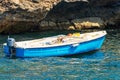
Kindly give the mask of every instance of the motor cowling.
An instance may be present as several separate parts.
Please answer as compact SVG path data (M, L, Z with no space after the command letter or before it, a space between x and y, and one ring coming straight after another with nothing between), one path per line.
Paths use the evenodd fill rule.
M7 41L7 46L11 47L15 47L15 39L13 38L8 38Z
M7 45L9 50L10 56L10 58L15 58L16 54L15 41L15 39L14 38L10 38L8 37L7 41Z

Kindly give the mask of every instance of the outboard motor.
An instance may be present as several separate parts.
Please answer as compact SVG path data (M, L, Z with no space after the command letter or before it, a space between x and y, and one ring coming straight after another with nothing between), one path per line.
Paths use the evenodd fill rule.
M14 38L10 38L8 37L7 41L7 45L9 48L10 58L16 57L15 56L16 51L15 46L15 39Z

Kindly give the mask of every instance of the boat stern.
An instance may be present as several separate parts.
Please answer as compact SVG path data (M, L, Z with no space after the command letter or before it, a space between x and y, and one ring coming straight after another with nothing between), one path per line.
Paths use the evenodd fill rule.
M6 56L10 56L9 48L8 47L6 43L4 43L3 46L3 50Z
M17 48L16 46L15 50L15 54L14 52L15 57L24 57L24 48ZM3 45L3 50L5 54L5 56L11 56L11 53L9 48L5 42Z

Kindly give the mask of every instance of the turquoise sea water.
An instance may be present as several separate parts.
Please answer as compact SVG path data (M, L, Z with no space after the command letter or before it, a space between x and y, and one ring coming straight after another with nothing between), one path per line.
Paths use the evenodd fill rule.
M2 45L6 40L7 39L7 35L0 35L0 80L120 80L120 30L107 30L107 35L104 43L101 49L101 50L83 54L79 55L63 57L53 57L35 58L27 58L23 59L19 58L15 59L10 59L6 57L5 56L3 52ZM62 33L65 34L69 33L71 31L66 32L66 31L49 31L45 32L29 33L28 33L12 35L10 36L13 37L18 41L34 39L38 38L43 37L60 34ZM93 30L87 30L85 31L80 32L90 32ZM72 30L71 32L73 32Z

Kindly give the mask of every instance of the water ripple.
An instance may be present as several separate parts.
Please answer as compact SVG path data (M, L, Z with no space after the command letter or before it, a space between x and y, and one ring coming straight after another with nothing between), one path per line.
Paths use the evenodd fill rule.
M101 50L94 52L79 55L64 57L55 57L37 58L25 58L10 59L4 56L2 45L2 42L3 44L7 37L8 36L1 36L0 34L0 37L4 37L2 39L0 38L0 79L5 80L46 80L89 80L119 80L120 78L120 49L120 35L119 31L118 31L110 30L112 31L108 31L107 30L108 34L104 43ZM27 33L23 35L12 35L18 40L27 40L36 38L40 37L47 36L49 33L43 33L43 36L42 33ZM50 32L50 36L51 35L55 32ZM60 33L61 32L57 32L56 34ZM34 36L37 35L39 36Z

